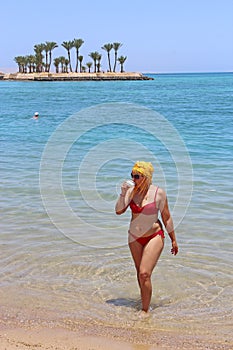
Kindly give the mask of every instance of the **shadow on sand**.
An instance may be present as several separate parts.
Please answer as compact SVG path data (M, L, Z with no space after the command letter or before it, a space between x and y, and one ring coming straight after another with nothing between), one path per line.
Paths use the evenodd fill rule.
M112 299L106 300L106 303L111 304L117 306L122 306L136 309L140 309L141 304L140 300L135 300L127 298L115 298L117 299Z
M126 307L134 309L139 311L140 309L141 311L141 301L140 299L136 300L128 298L115 298L117 299L112 299L106 300L107 305L108 304L111 304L115 306ZM163 299L156 303L151 303L151 304L150 308L153 310L162 307L166 307L170 305L171 303L172 302L168 299Z

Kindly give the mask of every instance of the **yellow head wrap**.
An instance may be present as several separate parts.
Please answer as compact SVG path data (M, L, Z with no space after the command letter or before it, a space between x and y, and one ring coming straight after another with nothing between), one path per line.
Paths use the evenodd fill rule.
M151 181L152 181L152 178L154 170L153 166L150 162L138 161L134 164L132 171L141 174L146 177Z

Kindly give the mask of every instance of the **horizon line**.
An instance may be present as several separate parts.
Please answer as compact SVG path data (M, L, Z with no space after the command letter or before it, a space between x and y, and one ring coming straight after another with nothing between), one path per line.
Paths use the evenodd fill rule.
M206 71L158 71L154 72L150 71L143 71L133 70L125 71L125 73L134 73L151 74L155 75L160 74L198 74L213 73L211 74L218 73L233 73L233 69L231 70L220 70L212 71L214 70ZM12 74L19 73L17 70L12 67L13 68L8 68L0 67L0 73L8 74ZM54 74L56 73L51 71L50 73ZM121 72L117 72L115 73L119 73Z

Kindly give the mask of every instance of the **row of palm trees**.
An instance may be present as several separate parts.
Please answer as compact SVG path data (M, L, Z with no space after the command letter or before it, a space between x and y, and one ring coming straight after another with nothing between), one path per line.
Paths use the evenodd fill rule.
M53 64L55 67L56 73L62 72L63 73L73 72L71 61L71 51L74 47L76 51L76 61L75 72L84 72L88 71L90 74L92 66L95 73L101 71L101 62L102 56L99 52L95 51L90 53L89 56L94 62L90 61L83 65L83 56L79 54L80 47L83 45L84 41L81 39L75 39L71 41L65 41L60 45L67 50L67 58L63 56L58 57L53 59ZM38 44L34 46L35 55L20 56L16 56L14 59L18 66L18 71L21 73L46 72L50 72L52 63L52 51L59 46L56 42L50 42L46 41L45 43ZM116 72L116 67L118 61L120 65L120 72L124 72L124 63L127 58L126 56L122 56L118 57L118 51L122 45L122 44L118 42L108 43L102 46L101 49L105 50L107 54L108 64L108 72ZM114 53L114 61L113 70L112 67L110 53L113 49Z

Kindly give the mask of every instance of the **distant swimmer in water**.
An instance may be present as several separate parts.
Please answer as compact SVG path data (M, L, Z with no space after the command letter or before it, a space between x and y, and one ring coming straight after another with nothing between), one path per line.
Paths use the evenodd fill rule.
M33 119L38 119L39 117L39 113L37 112L36 111L33 117Z

